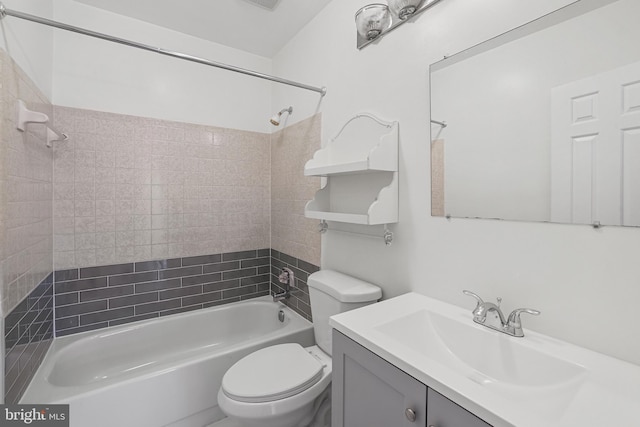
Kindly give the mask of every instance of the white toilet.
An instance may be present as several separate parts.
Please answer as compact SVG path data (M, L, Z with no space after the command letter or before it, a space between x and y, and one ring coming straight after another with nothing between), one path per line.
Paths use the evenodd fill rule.
M331 328L328 323L330 316L370 304L380 299L382 290L374 285L331 270L322 270L309 276L308 281L315 335L317 345L305 348L295 343L276 345L259 350L245 357L232 366L225 374L218 395L219 406L226 415L244 427L326 427L330 425L331 355Z

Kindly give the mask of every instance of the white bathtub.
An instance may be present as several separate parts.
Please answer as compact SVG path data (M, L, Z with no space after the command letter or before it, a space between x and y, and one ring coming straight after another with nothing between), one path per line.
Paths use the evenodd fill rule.
M265 297L148 321L64 337L55 339L48 353L20 402L34 404L51 403L70 404L71 427L162 427L203 427L224 417L217 404L216 396L224 374L229 367L242 357L262 347L285 342L297 342L304 346L314 345L312 324L288 308ZM283 360L281 366L271 366L264 369L284 369L288 361ZM285 322L278 321L278 310L284 310Z

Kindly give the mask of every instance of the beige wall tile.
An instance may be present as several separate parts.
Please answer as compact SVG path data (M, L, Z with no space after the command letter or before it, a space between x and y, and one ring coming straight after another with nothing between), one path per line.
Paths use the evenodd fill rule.
M271 153L271 248L316 265L320 265L320 236L317 230L317 221L311 221L304 218L304 207L307 201L313 199L315 193L320 187L320 179L315 177L304 177L303 172L305 164L321 146L321 115L318 114L310 118L272 134Z
M67 267L83 267L102 263L139 261L172 256L182 256L270 247L319 265L319 236L315 231L315 222L303 219L303 207L319 186L319 180L301 178L304 164L320 146L320 116L316 116L272 135L134 117L61 107L54 107L56 122L67 125L72 139L55 151L54 220L64 231L62 235L72 234L66 219L74 216L75 247L70 251L68 237L60 242L60 265Z
M0 163L0 282L0 315L5 316L52 271L54 242L52 212L53 186L53 173L59 174L62 182L70 183L74 182L74 157L66 157L66 170L59 169L53 170L53 153L45 144L45 126L38 124L29 124L26 132L18 132L15 114L17 99L24 100L28 108L53 116L51 104L35 85L4 51L0 49ZM72 186L59 189L69 204L57 208L64 214L73 216ZM62 248L69 247L69 242L63 238L58 243Z

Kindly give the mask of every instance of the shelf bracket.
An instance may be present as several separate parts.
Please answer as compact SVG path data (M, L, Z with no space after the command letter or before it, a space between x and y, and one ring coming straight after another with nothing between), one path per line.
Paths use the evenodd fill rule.
M385 224L384 227L384 232L383 236L384 242L386 246L390 246L392 243L394 238L394 234L388 228L387 224Z
M368 237L375 238L382 238L386 246L391 246L394 239L394 232L390 231L387 224L384 224L384 232L382 236L378 236L370 234L350 231L339 229L334 229L331 231L336 231L342 233ZM318 226L318 233L325 234L329 230L329 226L326 220L321 220Z

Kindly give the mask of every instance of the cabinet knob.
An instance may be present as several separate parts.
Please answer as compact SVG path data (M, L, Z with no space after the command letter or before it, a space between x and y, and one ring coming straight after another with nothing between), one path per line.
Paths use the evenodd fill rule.
M415 422L416 420L416 414L414 410L410 408L407 408L405 411L405 415L407 419L411 422Z

